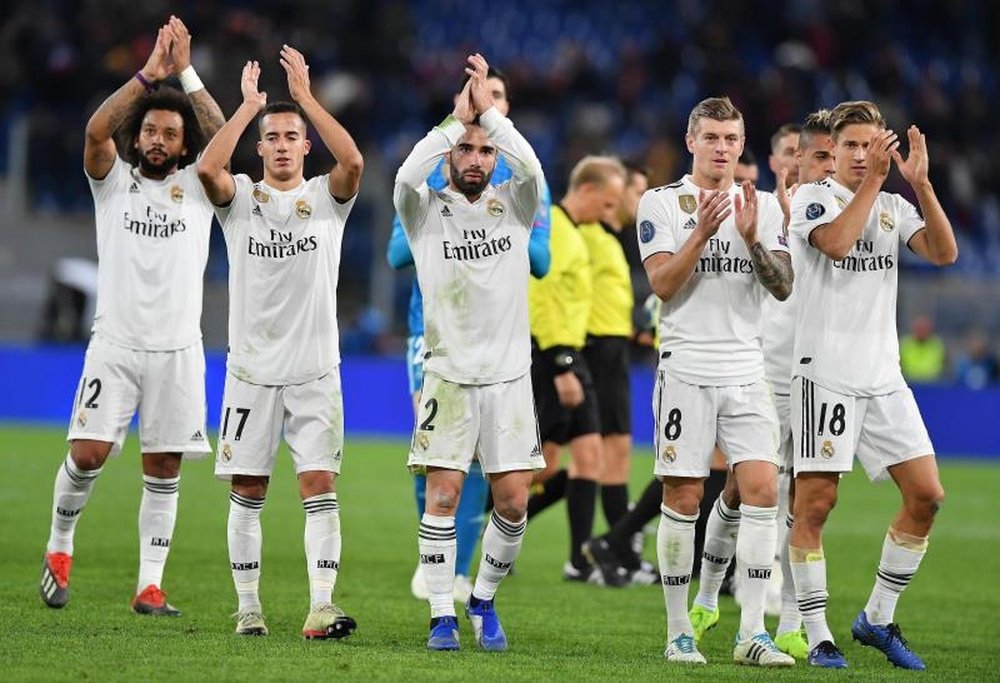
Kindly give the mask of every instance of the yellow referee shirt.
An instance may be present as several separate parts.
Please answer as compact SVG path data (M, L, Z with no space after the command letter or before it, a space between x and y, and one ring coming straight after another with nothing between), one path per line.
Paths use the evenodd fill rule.
M531 278L529 285L529 312L531 332L542 350L557 346L567 346L578 350L584 347L590 314L593 285L589 252L581 232L561 206L553 205L550 210L550 241L551 263L548 274L541 279Z
M593 282L593 294L587 333L596 336L631 337L633 331L632 314L634 299L629 266L623 249L614 231L598 222L579 226L589 251Z

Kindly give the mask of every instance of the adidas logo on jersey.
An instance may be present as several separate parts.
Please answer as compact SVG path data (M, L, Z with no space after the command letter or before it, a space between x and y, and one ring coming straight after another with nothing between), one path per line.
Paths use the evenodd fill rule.
M440 215L444 217L452 217L452 213L447 205L445 205L442 210L441 209Z
M254 204L254 206L252 210L253 215L262 217L263 215L260 207L258 204Z
M692 230L696 227L697 223L694 217L692 217L684 224L683 229L686 230Z
M129 189L129 193L138 193L140 192L140 188L137 182L133 181L130 185Z
M192 435L190 440L193 441L204 441L204 437L201 431L199 430Z

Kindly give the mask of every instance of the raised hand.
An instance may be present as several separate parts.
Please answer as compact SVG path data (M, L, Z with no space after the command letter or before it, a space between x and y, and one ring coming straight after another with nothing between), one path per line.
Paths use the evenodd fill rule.
M736 195L734 204L735 212L735 225L739 233L748 245L754 244L757 240L757 227L758 201L755 189L751 181L747 180L741 184L742 195Z
M169 55L176 73L180 73L191 64L191 36L185 24L177 17L172 15L169 20L167 26L170 42Z
M169 23L159 29L153 49L146 63L141 70L144 77L151 82L161 81L175 72L175 66L170 57L170 45L172 36Z
M476 114L480 115L495 105L493 97L487 83L489 65L481 54L477 53L468 57L468 65L464 70L470 76L471 90L471 100Z
M263 109L267 101L267 97L266 93L258 91L258 83L260 72L260 68L257 61L248 61L243 68L241 82L241 91L244 99L244 103L254 107L258 110Z
M911 125L908 130L909 153L905 161L897 149L893 149L892 156L905 180L912 185L926 182L928 178L929 160L926 142L926 136L920 132L916 125Z
M468 124L473 121L476 113L472 103L471 96L472 80L470 79L465 84L462 90L455 101L455 107L452 113L453 116L464 124Z
M872 137L867 151L866 164L868 174L873 175L883 182L888 174L891 160L897 153L899 142L897 136L892 130L886 129L875 133Z
M279 60L287 74L289 93L294 100L300 104L313 97L310 89L309 68L305 61L304 56L297 50L287 45L283 45Z
M696 229L710 237L716 234L722 223L731 213L731 201L728 192L716 191L706 192L702 189L699 193L699 201L697 215L697 224Z
M784 217L786 224L790 221L790 205L791 199L798 187L798 183L794 184L790 189L787 185L788 172L787 168L782 167L779 171L777 177L777 184L775 190L775 194Z

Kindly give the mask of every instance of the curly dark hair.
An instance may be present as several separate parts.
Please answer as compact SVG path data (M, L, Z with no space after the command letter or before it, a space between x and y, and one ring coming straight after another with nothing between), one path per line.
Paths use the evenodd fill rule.
M187 96L179 90L162 85L158 90L136 102L116 134L116 142L125 160L134 165L139 164L138 151L135 147L145 115L151 110L165 110L179 113L183 120L184 145L188 151L179 160L178 166L182 168L194 162L198 154L203 150L207 143L204 133L199 124L193 108Z

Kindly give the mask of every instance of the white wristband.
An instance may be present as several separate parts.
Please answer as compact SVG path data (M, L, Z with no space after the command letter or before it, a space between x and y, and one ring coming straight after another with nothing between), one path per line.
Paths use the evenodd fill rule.
M205 87L192 65L188 65L178 76L184 92L187 94L203 89Z

